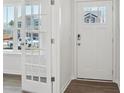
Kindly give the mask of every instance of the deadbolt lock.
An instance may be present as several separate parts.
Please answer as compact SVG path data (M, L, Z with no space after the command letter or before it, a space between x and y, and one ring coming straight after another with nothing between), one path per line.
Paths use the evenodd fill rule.
M81 40L81 35L79 33L77 36L77 40Z

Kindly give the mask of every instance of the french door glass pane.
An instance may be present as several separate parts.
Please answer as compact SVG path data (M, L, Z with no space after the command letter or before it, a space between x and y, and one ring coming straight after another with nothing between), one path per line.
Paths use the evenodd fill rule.
M3 7L3 16L4 26L6 26L7 22L7 17L6 19L7 13L7 7Z
M11 27L14 26L14 7L8 7L8 12L7 10L8 16L7 17L8 21L8 25Z
M18 8L16 9L17 11L16 23L17 21L16 26L17 31L16 29L17 32L16 34L17 36L17 45L18 43L17 48L19 50L23 49L22 48L22 44L21 46L22 40L22 33L21 35L22 31L22 21L23 23L22 18L22 9L21 5L15 8Z
M4 23L3 32L3 48L6 49L13 49L13 37L14 23L14 7L13 6L9 6L8 8L8 6L4 6L3 15L4 13L3 17L4 21L3 25Z
M33 14L34 14L38 15L39 13L39 6L37 5L33 5Z
M19 28L17 31L17 41L18 47L17 45L19 51L20 50L22 49L21 43L22 43L21 30Z
M29 5L31 4L27 5L26 6L26 16L25 17L26 21L26 25L27 29L35 30L39 30L40 21L39 16L39 5L33 4Z
M16 7L19 8L17 10L18 14L18 18L20 18L22 13L21 12L21 6Z
M31 5L26 5L26 15L31 15Z
M39 16L32 16L32 29L35 30L39 30L40 22Z
M32 50L39 49L40 48L39 41L39 34L38 33L34 33L33 31L33 33L27 32L26 35L25 42L26 46L26 50Z

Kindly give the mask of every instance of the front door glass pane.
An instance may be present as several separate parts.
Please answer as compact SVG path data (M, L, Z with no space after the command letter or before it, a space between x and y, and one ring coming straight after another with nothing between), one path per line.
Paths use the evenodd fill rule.
M84 9L84 13L83 17L84 23L105 23L106 21L106 7L85 7Z

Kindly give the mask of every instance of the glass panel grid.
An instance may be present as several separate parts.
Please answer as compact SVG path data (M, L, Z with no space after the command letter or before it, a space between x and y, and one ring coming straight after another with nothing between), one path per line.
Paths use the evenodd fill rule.
M102 24L106 22L106 7L102 6L104 7L85 7L84 9L84 13L83 17L84 23L98 23Z
M3 25L4 23L3 28L3 48L6 49L13 49L13 37L14 23L14 7L12 6L4 6L3 15L3 21L4 19L3 23L4 21Z

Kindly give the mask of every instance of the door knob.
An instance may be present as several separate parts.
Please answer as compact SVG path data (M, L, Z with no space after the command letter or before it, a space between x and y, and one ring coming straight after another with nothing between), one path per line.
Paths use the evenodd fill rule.
M79 47L81 45L80 41L81 39L81 35L79 33L77 36L77 41L78 39L77 44Z

